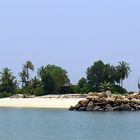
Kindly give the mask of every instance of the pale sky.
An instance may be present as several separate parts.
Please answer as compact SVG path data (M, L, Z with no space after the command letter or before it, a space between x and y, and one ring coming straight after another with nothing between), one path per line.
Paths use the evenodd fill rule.
M15 0L4 0L0 2L0 69L7 66L12 69L13 73L17 76L23 64L26 60L30 60L35 64L36 69L43 65L54 64L62 67L67 70L70 79L72 83L77 83L80 78L85 75L86 69L94 63L94 61L101 59L106 63L110 63L116 66L119 61L125 61L129 63L132 71L130 77L125 82L125 87L129 90L137 90L137 82L140 77L140 64L139 60L140 48L140 1L138 0L88 0L21 0L23 1Z

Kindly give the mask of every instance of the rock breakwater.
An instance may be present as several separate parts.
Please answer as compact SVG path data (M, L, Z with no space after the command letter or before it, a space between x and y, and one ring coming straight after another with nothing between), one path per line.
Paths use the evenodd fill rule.
M105 92L97 93L91 93L87 94L87 95L86 99L80 101L74 106L72 106L68 109L71 111L75 110L78 111L135 111L140 110L140 94L136 93L124 96L122 95L114 95L109 91Z

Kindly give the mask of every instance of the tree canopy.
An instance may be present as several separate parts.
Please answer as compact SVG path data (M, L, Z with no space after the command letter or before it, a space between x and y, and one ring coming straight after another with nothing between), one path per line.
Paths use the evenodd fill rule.
M131 71L128 63L127 63L123 61L118 63L118 65L116 66L110 65L108 62L107 64L100 60L95 62L94 62L92 66L88 67L86 73L86 78L82 77L78 82L77 84L71 84L69 79L68 76L67 71L59 66L53 65L48 65L40 67L37 72L37 75L33 76L31 76L31 72L34 71L34 66L32 62L30 61L26 61L22 68L21 72L19 74L20 80L18 81L9 68L4 68L0 73L0 97L4 97L13 95L14 94L18 94L20 93L26 95L33 95L37 96L42 95L51 94L72 93L87 93L91 91L102 91L111 90L115 92L123 93L127 91L123 88L123 82L129 75Z
M53 65L48 65L45 67L41 67L38 71L39 77L40 75L42 85L45 93L48 94L55 94L59 93L60 89L63 85L69 81L67 74L67 71L63 69L60 67Z
M16 92L17 86L17 82L15 76L14 77L10 69L6 67L7 68L3 68L3 69L0 73L0 93L5 94L5 96L9 96L14 94Z
M100 61L94 62L94 64L92 66L87 69L87 80L89 84L93 87L93 90L98 91L100 90L100 88L101 83L107 83L105 84L109 83L113 86L117 85L116 84L116 83L120 84L118 86L124 87L123 86L123 80L127 78L128 78L130 71L131 71L129 66L128 63L124 62L125 61L119 62L120 63L116 66L114 66L109 64L105 64L103 61L99 60Z

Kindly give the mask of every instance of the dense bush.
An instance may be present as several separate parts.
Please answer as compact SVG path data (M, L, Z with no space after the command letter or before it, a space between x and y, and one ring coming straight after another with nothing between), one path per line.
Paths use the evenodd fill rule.
M0 94L0 98L4 98L9 96L10 95L6 92L1 92Z
M123 94L127 93L127 90L126 89L121 87L122 86L115 85L111 87L113 88L111 89L112 93L116 93Z

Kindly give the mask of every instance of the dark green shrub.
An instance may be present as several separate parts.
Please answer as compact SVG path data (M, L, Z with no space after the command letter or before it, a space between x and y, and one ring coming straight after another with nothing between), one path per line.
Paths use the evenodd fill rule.
M0 98L4 98L9 96L10 95L6 92L1 92L0 94Z
M121 87L122 86L115 85L111 87L113 88L111 89L112 93L124 94L128 92L127 91L126 89Z
M39 87L35 89L34 90L34 95L36 96L40 96L44 95L43 90L43 89Z

